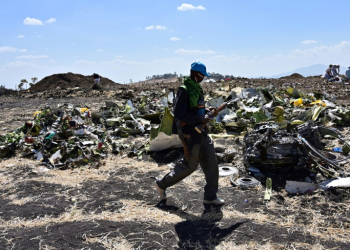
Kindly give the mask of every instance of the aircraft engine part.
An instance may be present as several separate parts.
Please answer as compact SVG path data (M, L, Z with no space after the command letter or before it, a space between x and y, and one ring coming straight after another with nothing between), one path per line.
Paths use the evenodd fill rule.
M244 163L247 168L252 167L256 167L262 170L275 169L282 169L288 167L298 168L299 167L303 167L309 164L310 160L306 149L300 143L297 138L297 134L287 129L280 129L273 123L264 123L256 126L254 131L245 135L244 140L245 145L244 148Z
M234 167L225 165L221 166L219 166L219 176L231 176L229 175L237 176L238 174L238 169Z
M250 176L247 176L238 178L234 178L234 175L231 179L231 184L238 187L244 188L248 188L260 186L262 184L259 181L254 178Z

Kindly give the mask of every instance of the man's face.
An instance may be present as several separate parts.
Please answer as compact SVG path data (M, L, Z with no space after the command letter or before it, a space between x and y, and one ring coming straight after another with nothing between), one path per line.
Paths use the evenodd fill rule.
M194 71L193 74L193 78L197 83L201 83L206 77L205 75L200 72L198 72Z

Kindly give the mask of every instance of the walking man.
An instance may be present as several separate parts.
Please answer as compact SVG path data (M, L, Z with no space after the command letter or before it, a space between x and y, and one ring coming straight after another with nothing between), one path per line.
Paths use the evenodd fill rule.
M224 200L217 198L219 172L218 165L213 143L208 134L206 126L200 134L194 128L201 123L207 124L210 120L204 116L206 111L205 106L203 92L201 85L204 81L206 76L211 76L207 73L205 64L198 62L194 62L191 66L190 76L184 78L184 84L178 88L174 110L174 114L173 133L184 137L184 150L188 150L185 158L177 163L172 171L165 175L163 178L156 181L155 186L157 193L162 201L167 199L166 190L167 188L176 184L194 172L197 169L199 162L205 175L206 184L204 188L204 193L203 204L224 205Z

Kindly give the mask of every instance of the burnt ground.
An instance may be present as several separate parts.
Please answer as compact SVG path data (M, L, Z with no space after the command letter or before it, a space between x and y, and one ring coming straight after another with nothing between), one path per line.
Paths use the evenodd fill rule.
M204 177L200 169L177 185L168 189L168 203L159 203L153 190L154 179L170 171L167 165L144 159L124 158L118 155L109 157L103 160L99 168L92 166L63 170L45 170L31 160L16 157L8 159L0 159L0 249L350 249L350 222L349 211L350 191L346 189L322 190L310 194L290 195L273 180L273 192L270 202L264 202L264 186L250 189L241 189L231 185L229 177L221 177L219 181L220 188L219 196L226 200L226 205L220 208L203 206L202 201ZM24 121L31 119L33 112L47 105L68 102L81 106L90 106L92 111L97 110L108 100L126 99L142 90L160 91L165 88L176 88L178 83L168 84L157 83L122 86L102 90L80 89L44 90L37 92L24 92L1 96L1 128L0 133L9 132L22 125ZM296 76L285 79L235 79L231 86L255 87L255 80L263 86L274 84L283 87L285 83L298 81L300 88L324 91L324 83L311 84L316 78L303 78ZM331 90L347 105L347 85L341 86L331 83L326 90ZM228 147L234 144L238 151L242 145L235 139L221 139L215 141L217 145ZM235 159L238 166L241 161L241 153ZM207 86L209 92L213 86ZM214 84L217 88L221 83Z
M50 172L41 177L27 165L2 168L1 175L17 180L15 185L2 185L2 191L0 207L2 224L0 241L1 249L52 249L123 249L115 246L127 247L127 243L122 243L122 239L135 249L215 249L224 249L225 245L240 249L250 249L248 244L258 244L267 249L271 246L281 249L309 249L315 244L328 249L349 249L350 244L347 239L326 237L329 232L339 227L343 229L345 234L349 229L349 212L346 208L350 197L349 191L333 192L321 192L315 195L294 196L275 193L270 204L263 201L262 190L243 190L230 186L221 187L220 195L226 199L227 204L224 208L203 207L200 196L201 188L204 184L201 171L195 174L198 178L192 180L199 190L188 189L185 185L177 185L171 188L169 201L165 204L158 202L151 188L154 182L153 177L160 173L155 170L140 172L125 162L120 167L116 161L116 166L107 170L97 170L98 174L104 175L108 172L107 178L103 180L84 180L77 187L44 181L50 177ZM316 223L321 229L319 235L307 230L308 226ZM289 223L290 214L293 213L293 222ZM29 197L31 198L24 203L18 202ZM172 222L173 216L177 220ZM246 245L246 248L237 248ZM299 205L294 207L296 201Z

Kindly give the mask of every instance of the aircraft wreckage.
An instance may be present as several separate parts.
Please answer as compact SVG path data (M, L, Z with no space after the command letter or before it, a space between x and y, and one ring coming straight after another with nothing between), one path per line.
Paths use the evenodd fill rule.
M224 85L205 97L208 106L216 107L228 100L232 102L208 124L212 138L225 138L234 144L237 137L243 136L243 163L248 172L252 169L267 172L283 169L289 171L300 169L306 169L315 175L320 172L325 178L347 177L346 162L349 158L350 146L337 128L347 129L350 125L350 110L335 102L335 97L325 93L301 93L295 88L289 87L277 90L272 86L254 89L230 88ZM92 113L88 107L76 107L70 104L61 104L56 107L47 107L34 113L32 121L28 121L14 132L0 136L0 157L5 158L17 155L34 159L50 168L65 168L97 162L109 154L118 154L129 157L138 157L171 148L181 148L182 144L177 135L171 135L171 128L173 120L172 108L175 93L152 93L145 91L138 94L136 98L125 101L108 101L98 112ZM224 150L217 153L219 162L232 163L235 154ZM124 140L130 136L138 140Z

